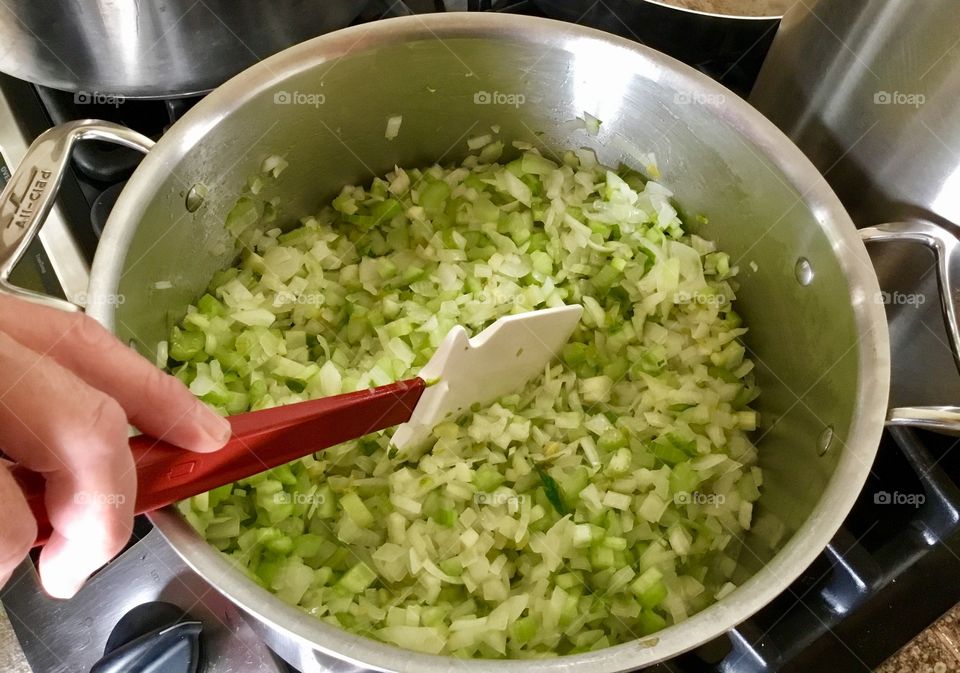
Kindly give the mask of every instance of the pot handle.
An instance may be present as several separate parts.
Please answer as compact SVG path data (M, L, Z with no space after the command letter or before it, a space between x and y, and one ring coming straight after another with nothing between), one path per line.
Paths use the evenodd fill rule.
M931 249L936 257L941 306L949 343L956 367L960 372L960 330L954 293L954 284L960 280L960 240L946 229L933 223L918 221L907 221L883 224L858 230L864 243L893 241L921 243ZM886 426L909 426L947 434L960 436L960 407L951 406L894 407L888 411Z
M20 288L8 282L11 272L39 231L52 207L62 181L74 143L81 140L102 140L125 146L146 153L155 144L151 139L126 127L110 122L94 120L77 120L53 127L37 137L29 148L0 195L0 291L42 304L69 311L83 310L77 304Z

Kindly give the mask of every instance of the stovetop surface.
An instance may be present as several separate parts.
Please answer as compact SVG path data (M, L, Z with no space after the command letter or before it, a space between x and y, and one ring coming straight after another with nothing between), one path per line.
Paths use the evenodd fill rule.
M822 670L838 673L870 671L960 600L960 455L953 452L954 439L906 430L885 433L874 469L854 508L828 548L791 588L735 631L702 648L650 669L659 673L781 673ZM210 621L212 650L225 649L208 661L207 673L242 671L279 671L285 668L260 644L232 606L197 579L141 519L137 544L93 579L76 600L65 604L47 600L38 590L32 566L28 562L1 596L36 673L72 673L86 670L97 657L111 625L135 603L164 596ZM92 105L73 94L36 87L0 76L0 89L17 112L17 121L31 138L56 123L83 117L97 117L121 122L157 138L198 99L108 102ZM91 259L107 212L140 158L133 151L87 142L74 157L70 179L66 179L60 202L81 250ZM760 50L733 64L692 63L745 95L764 53ZM358 21L443 9L443 0L372 1ZM447 9L541 13L536 4L527 1L447 0ZM54 291L49 273L41 275L48 291ZM227 652L235 641L245 643L238 651ZM639 40L629 25L620 31ZM42 267L42 250L32 252Z

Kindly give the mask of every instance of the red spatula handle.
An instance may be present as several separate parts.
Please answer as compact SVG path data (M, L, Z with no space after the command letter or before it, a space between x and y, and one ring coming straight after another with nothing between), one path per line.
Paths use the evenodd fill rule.
M147 512L280 465L348 440L407 421L425 388L424 380L415 378L385 386L268 409L240 414L229 418L234 434L223 448L213 453L193 453L144 434L131 438L130 446L136 465L137 492L135 513ZM44 545L52 531L44 503L45 487L43 476L15 465L12 471L27 499L38 525L38 536L35 546Z

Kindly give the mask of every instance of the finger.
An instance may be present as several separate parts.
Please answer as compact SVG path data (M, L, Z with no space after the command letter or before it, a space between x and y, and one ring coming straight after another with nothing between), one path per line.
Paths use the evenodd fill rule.
M92 386L116 399L124 409L131 422L143 432L194 451L212 451L218 449L230 438L230 424L193 396L179 380L167 374L121 342L93 319L81 313L68 313L0 295L0 330L37 352L50 356Z
M3 508L3 515L0 519L0 588L6 583L12 573L29 551L37 535L37 527L32 514L22 492L5 465L0 465L0 502Z
M54 532L40 556L40 574L44 588L55 597L71 597L90 574L117 553L127 541L131 532L136 486L136 473L128 444L126 415L112 398L93 388L51 359L39 355L0 332L0 446L20 464L45 476L45 506Z

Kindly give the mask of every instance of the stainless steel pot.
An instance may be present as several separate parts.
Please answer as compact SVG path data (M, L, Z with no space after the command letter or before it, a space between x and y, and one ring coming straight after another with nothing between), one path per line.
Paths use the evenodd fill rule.
M177 317L233 255L222 221L244 183L268 154L283 154L291 164L273 190L288 203L287 217L313 212L343 184L366 180L395 166L455 160L465 153L465 138L500 124L502 136L553 149L590 146L605 163L647 164L641 150L656 152L664 181L689 214L702 214L696 230L729 251L742 268L739 308L751 330L747 342L758 365L763 425L758 437L765 482L753 531L743 541L740 587L711 607L650 637L598 651L550 660L464 661L414 653L344 632L288 606L237 571L171 509L154 513L153 521L190 566L248 613L266 642L303 671L348 670L352 664L388 671L427 673L451 670L556 673L575 669L599 673L629 670L679 654L731 629L781 593L824 548L851 508L871 467L885 418L889 378L888 334L877 280L861 239L836 197L802 153L760 114L711 80L659 53L613 36L569 24L520 16L443 14L378 22L334 33L289 49L233 79L202 100L156 144L121 127L94 121L77 122L40 136L0 198L0 279L41 222L74 139L105 138L148 152L111 213L93 265L86 311L146 354L167 334L169 316ZM956 264L956 241L937 230L897 225L868 231L868 238L919 237L938 242L946 273ZM569 122L587 112L604 121L595 137ZM958 428L956 410L920 412ZM398 138L385 139L387 118L404 116ZM196 184L206 184L208 196L200 209L191 194ZM157 280L172 282L172 289L157 289ZM363 85L377 71L376 87Z
M776 33L782 12L774 11L752 15L733 15L707 10L723 7L728 0L689 0L684 7L658 0L535 0L535 4L548 16L600 29L640 41L714 76L733 88L748 90Z
M909 0L821 0L817 3L798 3L785 17L749 100L788 135L823 173L859 227L895 219L937 223L956 233L960 224L960 49L956 49L960 4L951 0L929 0L920 4ZM895 349L893 403L939 403L960 397L960 377L942 374L952 370L953 356L948 346L957 336L944 331L935 300L913 305L892 303L887 307ZM887 246L879 263L888 270L890 295L936 297L937 275L929 272L933 262L929 255L908 246Z
M78 93L77 102L97 102L110 96L165 98L207 92L250 65L289 46L349 24L366 6L369 0L201 0L153 0L149 2L104 0L77 2L65 0L7 0L0 5L0 70L25 80Z

